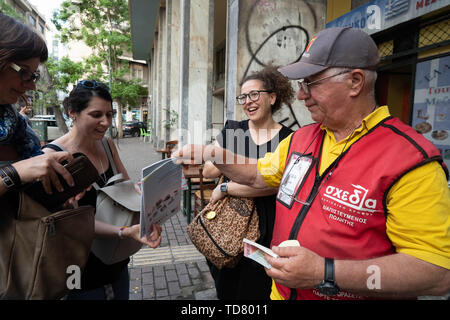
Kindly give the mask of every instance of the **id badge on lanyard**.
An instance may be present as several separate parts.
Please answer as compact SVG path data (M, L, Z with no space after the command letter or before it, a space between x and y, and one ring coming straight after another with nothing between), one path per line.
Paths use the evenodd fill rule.
M314 163L314 158L310 155L306 155L302 154L292 153L289 160L284 172L279 189L278 193L277 198L280 202L289 208L291 208L295 198L297 195L307 176L311 170Z

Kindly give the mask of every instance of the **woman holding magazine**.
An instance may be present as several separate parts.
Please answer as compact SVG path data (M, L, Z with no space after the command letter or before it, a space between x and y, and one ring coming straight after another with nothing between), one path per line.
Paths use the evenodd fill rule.
M264 156L266 152L273 152L281 141L290 135L293 131L280 123L276 122L273 118L273 113L280 109L282 105L291 103L295 95L289 81L277 71L276 67L270 66L247 77L241 82L241 94L236 97L237 103L242 106L245 113L249 119L241 122L228 120L223 130L217 138L216 143L223 147L246 157L257 159ZM271 288L271 280L267 275L261 265L250 259L242 258L236 267L230 268L225 267L220 270L208 261L211 273L215 281L218 298L236 300L247 299L254 300L269 299ZM262 245L268 247L271 241L275 215L275 195L278 189L257 190L231 181L227 183L217 186L213 192L211 202L215 202L228 194L234 196L254 197L255 204L259 219L260 238L257 242ZM221 173L211 162L206 162L203 173L206 178L217 178Z
M50 153L65 150L71 153L80 152L86 155L98 170L101 180L98 184L102 187L114 175L112 164L108 156L107 149L112 156L112 160L118 172L123 174L125 181L130 178L120 158L117 150L112 140L104 135L111 125L113 116L112 99L107 86L102 83L90 80L80 81L64 101L64 106L67 114L73 121L73 126L70 132L44 147L44 153ZM127 300L129 296L129 281L128 268L129 258L111 265L105 265L91 250L81 281L81 290L71 290L68 296L68 300ZM140 224L129 227L119 227L95 220L95 231L96 237L109 237L130 238L154 248L160 245L161 239L161 227L153 224L153 231L149 238L145 237L140 238ZM79 205L91 205L95 207L97 194L94 187L79 200ZM107 143L103 144L104 138Z

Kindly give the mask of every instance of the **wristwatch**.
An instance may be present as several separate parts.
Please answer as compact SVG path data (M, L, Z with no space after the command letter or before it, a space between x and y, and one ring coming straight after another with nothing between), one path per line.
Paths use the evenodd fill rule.
M0 177L4 185L7 189L8 190L15 190L21 185L21 181L20 177L15 168L11 165L7 165L5 166L0 168Z
M224 193L227 193L227 183L225 182L221 184L220 185L220 191Z
M325 258L325 263L324 280L315 288L321 293L328 296L332 296L337 294L340 290L335 280L334 263L334 259L329 258Z

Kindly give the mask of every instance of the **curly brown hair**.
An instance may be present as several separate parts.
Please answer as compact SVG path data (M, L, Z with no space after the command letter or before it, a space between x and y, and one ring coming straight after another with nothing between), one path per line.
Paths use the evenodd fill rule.
M267 90L276 94L276 100L272 108L272 113L274 113L281 108L283 104L287 105L291 104L295 96L295 92L291 85L290 81L279 72L277 70L278 66L269 65L263 69L245 77L241 82L240 85L241 86L246 82L250 80L260 80L264 85L265 90Z

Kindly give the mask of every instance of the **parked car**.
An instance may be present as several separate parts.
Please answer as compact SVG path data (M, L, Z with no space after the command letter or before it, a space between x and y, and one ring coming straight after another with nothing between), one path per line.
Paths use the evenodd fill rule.
M133 121L129 122L125 122L122 124L123 136L128 135L132 135L130 136L136 137L140 136L140 129L142 128L145 130L147 130L146 124L142 122L136 121Z
M57 123L54 115L36 115L30 119L32 123L33 127L32 127L39 137L41 141L45 141L50 142L62 136L63 134L57 125ZM44 121L46 124L47 132L45 133L40 131L44 128L43 123Z

